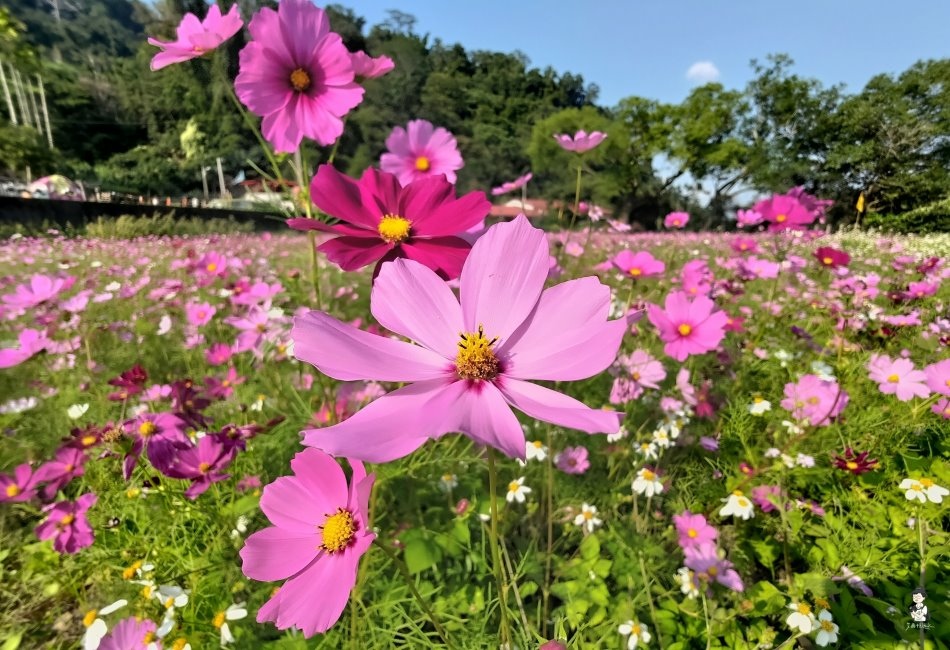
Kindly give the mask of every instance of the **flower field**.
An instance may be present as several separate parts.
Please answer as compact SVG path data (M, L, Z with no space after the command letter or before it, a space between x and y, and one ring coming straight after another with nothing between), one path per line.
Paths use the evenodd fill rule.
M320 253L313 267L309 239L301 234L111 240L21 237L0 243L0 540L0 647L311 648L537 647L554 639L579 648L949 647L950 623L946 487L950 485L949 239L812 232L627 234L601 223L570 233L541 233L521 218L489 228L475 243L458 280L447 283L411 259L383 263L371 292L372 266L345 273ZM454 384L432 378L448 363Z

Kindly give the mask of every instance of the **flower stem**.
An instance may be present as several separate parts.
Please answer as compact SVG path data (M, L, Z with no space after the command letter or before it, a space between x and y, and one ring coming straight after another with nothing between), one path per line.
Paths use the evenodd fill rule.
M454 647L438 618L418 591L405 563L390 547L381 541L377 536L373 541L374 545L381 549L396 566L419 605L435 628L443 643L450 649Z
M701 593L706 630L706 638L707 640L706 649L710 650L711 646L712 633L711 632L711 625L709 616L708 605L705 593L705 590Z
M505 579L501 556L498 528L497 482L494 450L490 446L487 450L488 463L490 502L490 542L493 560L493 565L499 596L500 624L500 641L503 645L510 644L511 640L508 617L507 602L507 584Z
M551 576L553 551L553 495L554 483L553 460L553 427L547 426L547 446L548 452L546 458L546 480L545 495L546 503L545 507L547 540L545 562L545 574L543 594L542 620L540 626L541 635L547 638L548 620L550 597Z
M579 210L582 172L583 168L582 164L578 161L574 205L572 214L568 229L562 246L558 254L557 261L560 266L570 238Z
M650 583L647 576L643 553L638 551L638 556L640 573L644 586L644 590L647 596L651 616L651 620L654 626L659 647L664 647L658 624L652 593L650 587Z

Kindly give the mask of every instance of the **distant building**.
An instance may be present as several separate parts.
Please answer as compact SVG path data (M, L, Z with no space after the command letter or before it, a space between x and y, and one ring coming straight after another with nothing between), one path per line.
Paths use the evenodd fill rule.
M525 199L522 203L521 199L511 199L502 204L491 205L489 216L498 218L515 217L522 213L527 217L533 219L540 219L547 215L550 206L549 202L543 199Z

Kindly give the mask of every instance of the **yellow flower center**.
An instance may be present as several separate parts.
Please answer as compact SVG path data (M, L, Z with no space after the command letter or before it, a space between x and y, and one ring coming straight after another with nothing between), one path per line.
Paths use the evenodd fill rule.
M819 404L820 400L817 396L812 396L807 399L807 402L812 405L816 405Z
M431 166L430 160L425 156L418 156L415 162L415 166L418 171L425 172L429 170Z
M629 274L632 276L637 277L641 275L642 274L642 270L638 268L634 267L629 270Z
M744 494L741 490L734 490L732 494L737 497L741 497L745 495Z
M778 214L775 219L777 223L782 223L786 221L787 219L787 215L783 214Z
M520 485L517 481L513 481L509 483L508 490L510 492L517 492L520 487Z
M887 377L887 381L890 383L898 383L900 378L897 374L892 374Z
M145 421L140 424L139 428L139 432L142 437L148 437L154 434L156 430L156 427L154 423L150 421Z
M181 637L173 641L175 642L171 645L172 650L184 650L188 642L186 638Z
M142 561L135 561L132 565L127 568L123 570L122 576L124 580L129 580L135 575L136 571L142 567L143 563Z
M672 222L674 226L680 226L681 222L679 219L674 219Z
M718 567L714 565L708 568L707 572L709 576L714 577L718 574Z
M152 593L152 585L145 585L142 590L142 597L147 600L151 599Z
M536 440L531 443L536 449L541 449L543 445L541 440Z
M640 624L636 624L632 626L631 631L634 636L638 636L642 633L642 628Z
M206 264L206 271L214 273L217 269L217 264L213 262Z
M226 619L225 612L221 611L216 614L213 620L213 624L215 628L220 629L224 624Z
M810 606L805 603L800 603L797 607L797 611L801 614L806 616L810 614L811 610Z
M88 628L93 624L97 617L97 610L92 609L88 611L84 616L82 620L84 627Z
M489 340L484 334L483 328L480 324L477 332L460 334L461 339L458 343L458 352L456 358L456 373L460 378L470 380L492 380L500 373L500 363L492 349L492 345L497 341L497 337Z
M93 445L97 440L96 436L92 435L88 435L81 438L81 444L87 447Z
M687 532L687 536L691 538L695 538L698 536L698 532L693 528L689 528Z
M950 387L950 379L948 379L945 381L945 385L948 387Z
M453 479L453 475L449 474L443 474L442 479L445 482L451 482Z
M21 491L19 487L15 484L11 484L6 487L5 493L6 492L7 497L11 498L17 496Z
M307 71L301 68L296 68L291 72L289 80L293 89L298 92L305 92L311 85L311 78Z
M927 478L923 478L918 482L925 488L930 488L934 486L935 485L933 480Z
M632 372L631 376L634 381L638 381L640 380L642 375L637 371L633 371L635 372Z
M760 396L755 396L753 400L756 404L759 404L763 402L765 400Z
M824 620L820 621L821 628L825 631L831 633L835 633L835 626L833 622L828 620Z
M737 502L740 507L744 508L748 507L749 503L744 497L737 498Z
M157 637L153 631L148 631L143 638L143 644L148 644L154 642Z
M692 331L692 326L685 323L683 323L678 326L677 330L681 336L688 336Z
M164 602L164 606L166 609L170 609L174 606L175 600L173 597L168 597Z
M858 463L854 461L849 461L846 463L846 467L850 470L856 470L858 467Z
M647 469L643 469L642 477L646 480L650 480L651 481L655 479L656 478L656 474L652 471Z
M411 222L403 217L396 215L388 214L382 217L378 226L378 231L382 239L392 244L398 243L406 239L409 235L411 227Z
M742 243L741 245L740 243L740 250L744 251L748 249L748 245L746 243Z
M585 520L589 520L593 519L593 513L590 511L587 511L583 512L583 517Z
M356 524L351 513L339 507L335 514L329 515L321 527L323 539L322 548L332 554L343 550L354 540L356 529Z
M830 605L828 601L823 598L819 597L815 599L816 606L822 609L829 609Z
M211 468L211 464L206 462L201 462L198 466L199 472L203 474L207 473L210 469Z
M826 256L822 258L822 262L826 265L830 265L833 263L833 259L828 256Z
M71 514L67 514L56 524L60 528L64 528L72 524L75 520L75 515Z

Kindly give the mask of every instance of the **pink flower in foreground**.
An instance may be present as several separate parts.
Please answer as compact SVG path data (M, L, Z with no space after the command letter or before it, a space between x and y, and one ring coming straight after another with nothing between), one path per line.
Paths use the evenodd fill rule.
M92 493L86 493L74 502L63 501L47 507L48 517L35 530L37 537L41 540L54 538L53 545L55 550L60 553L73 554L91 545L94 540L94 533L86 518L86 513L97 501L96 495Z
M718 535L718 531L708 523L702 514L694 514L687 511L680 515L674 515L673 519L678 535L678 543L682 549L714 542Z
M111 631L103 638L98 646L98 650L151 650L160 646L156 645L157 638L156 631L156 624L150 620L142 620L136 617L129 617L117 623Z
M82 450L69 447L63 447L58 450L54 459L45 463L38 468L36 475L36 482L49 482L42 488L42 498L47 499L52 499L58 491L74 478L84 474L84 467L87 457Z
M833 419L838 417L849 402L849 395L836 382L823 380L816 375L806 374L801 377L797 383L787 383L784 388L785 399L781 403L782 408L788 410L796 421L803 421L813 426L824 426L830 424Z
M496 187L491 190L491 194L494 196L499 196L523 187L533 178L533 174L531 172L519 177L513 181L503 183L501 186Z
M925 372L915 369L912 360L901 358L893 360L888 356L873 354L866 367L869 372L869 378L878 383L880 392L886 394L893 394L901 401L908 401L915 397L926 398L932 393L926 384L927 378Z
M26 328L20 332L18 338L19 348L8 348L0 349L0 369L16 366L25 361L39 352L44 350L49 346L51 342L42 331Z
M378 78L386 74L395 68L395 63L390 57L383 55L375 58L370 56L365 51L358 51L350 54L351 61L354 71L356 77L364 79Z
M29 284L16 285L14 293L0 296L1 300L9 307L19 309L30 309L54 298L61 292L70 288L76 282L73 276L65 278L36 274L31 277Z
M311 195L318 208L345 223L330 226L315 219L290 219L287 224L296 229L313 229L340 235L319 245L318 249L345 271L352 271L377 261L376 273L384 261L400 258L412 259L440 274L445 279L457 278L471 246L458 235L484 219L491 207L483 192L473 192L456 199L454 186L440 176L414 181L403 188L394 175L369 168L357 183L329 165L321 165L311 184Z
M41 477L38 472L34 473L29 463L24 463L14 468L13 475L0 474L0 502L23 502L31 500L36 494L36 486Z
M565 447L563 451L556 456L555 463L558 469L565 473L578 475L584 473L589 469L590 465L588 458L588 450L582 446Z
M606 133L595 131L588 134L583 130L579 130L573 137L568 134L556 134L553 136L558 143L563 149L581 154L598 146L607 137Z
M414 181L444 175L448 182L454 184L456 180L456 171L464 166L462 157L458 150L457 141L449 131L441 127L435 128L432 123L422 119L410 121L406 128L396 126L386 140L387 152L381 155L380 170L395 175L403 186L407 186Z
M762 215L763 220L769 222L769 231L780 231L790 229L803 229L814 222L816 218L816 214L805 207L797 198L787 195L775 195L770 198L759 202L754 206L753 210Z
M696 546L691 546L684 549L685 565L696 573L696 577L708 584L716 582L737 592L742 592L744 588L741 578L733 568L733 564L727 560L720 558L717 547L712 543L707 543Z
M950 396L950 358L936 363L928 365L923 369L928 387L935 393L946 396Z
M664 352L678 361L683 361L692 354L703 354L717 348L719 344L725 336L725 326L728 318L724 311L714 311L715 303L706 296L700 295L691 301L686 293L677 291L666 295L665 310L656 305L648 305L648 318L659 331L660 338L665 342Z
M664 226L669 229L683 229L688 223L690 218L688 213L684 212L671 212L664 218Z
M331 31L326 13L308 0L281 0L276 12L269 8L261 8L250 21L249 29L252 39L240 52L240 71L235 81L236 94L250 111L262 117L262 133L278 152L292 153L298 149L304 136L325 146L334 143L343 132L343 117L362 101L364 89L354 82L354 71L349 52L343 44L340 35Z
M615 433L619 428L621 414L591 409L575 399L525 380L571 381L588 378L606 369L614 360L627 325L626 319L609 321L610 289L593 276L574 280L544 290L550 255L545 233L520 216L513 221L497 224L475 243L460 276L461 305L449 287L430 270L411 260L398 260L384 265L371 292L371 311L378 322L387 329L415 341L419 345L368 334L316 310L296 318L292 334L297 358L342 381L368 380L410 383L373 401L344 422L331 427L304 431L304 443L332 454L382 463L407 455L429 440L456 431L522 460L526 450L524 432L510 406L534 418L591 433Z
M356 580L358 562L375 538L367 522L368 500L376 475L367 475L362 462L350 460L352 475L349 485L341 468L333 458L315 449L305 449L291 460L292 476L281 477L264 488L260 503L261 509L273 525L251 535L240 552L244 574L253 580L268 581L287 580L276 593L258 612L257 622L273 621L280 630L296 627L307 637L327 631L341 616Z
M649 252L641 251L634 253L624 250L609 260L612 265L625 274L635 279L659 275L665 273L665 264L652 256Z
M221 10L217 5L212 4L203 22L194 13L186 13L177 29L177 42L163 42L153 38L148 38L148 43L164 50L153 57L150 65L151 70L155 71L172 64L186 61L203 55L215 49L222 43L236 34L243 27L243 21L240 16L238 5L234 4L226 15L222 15Z

